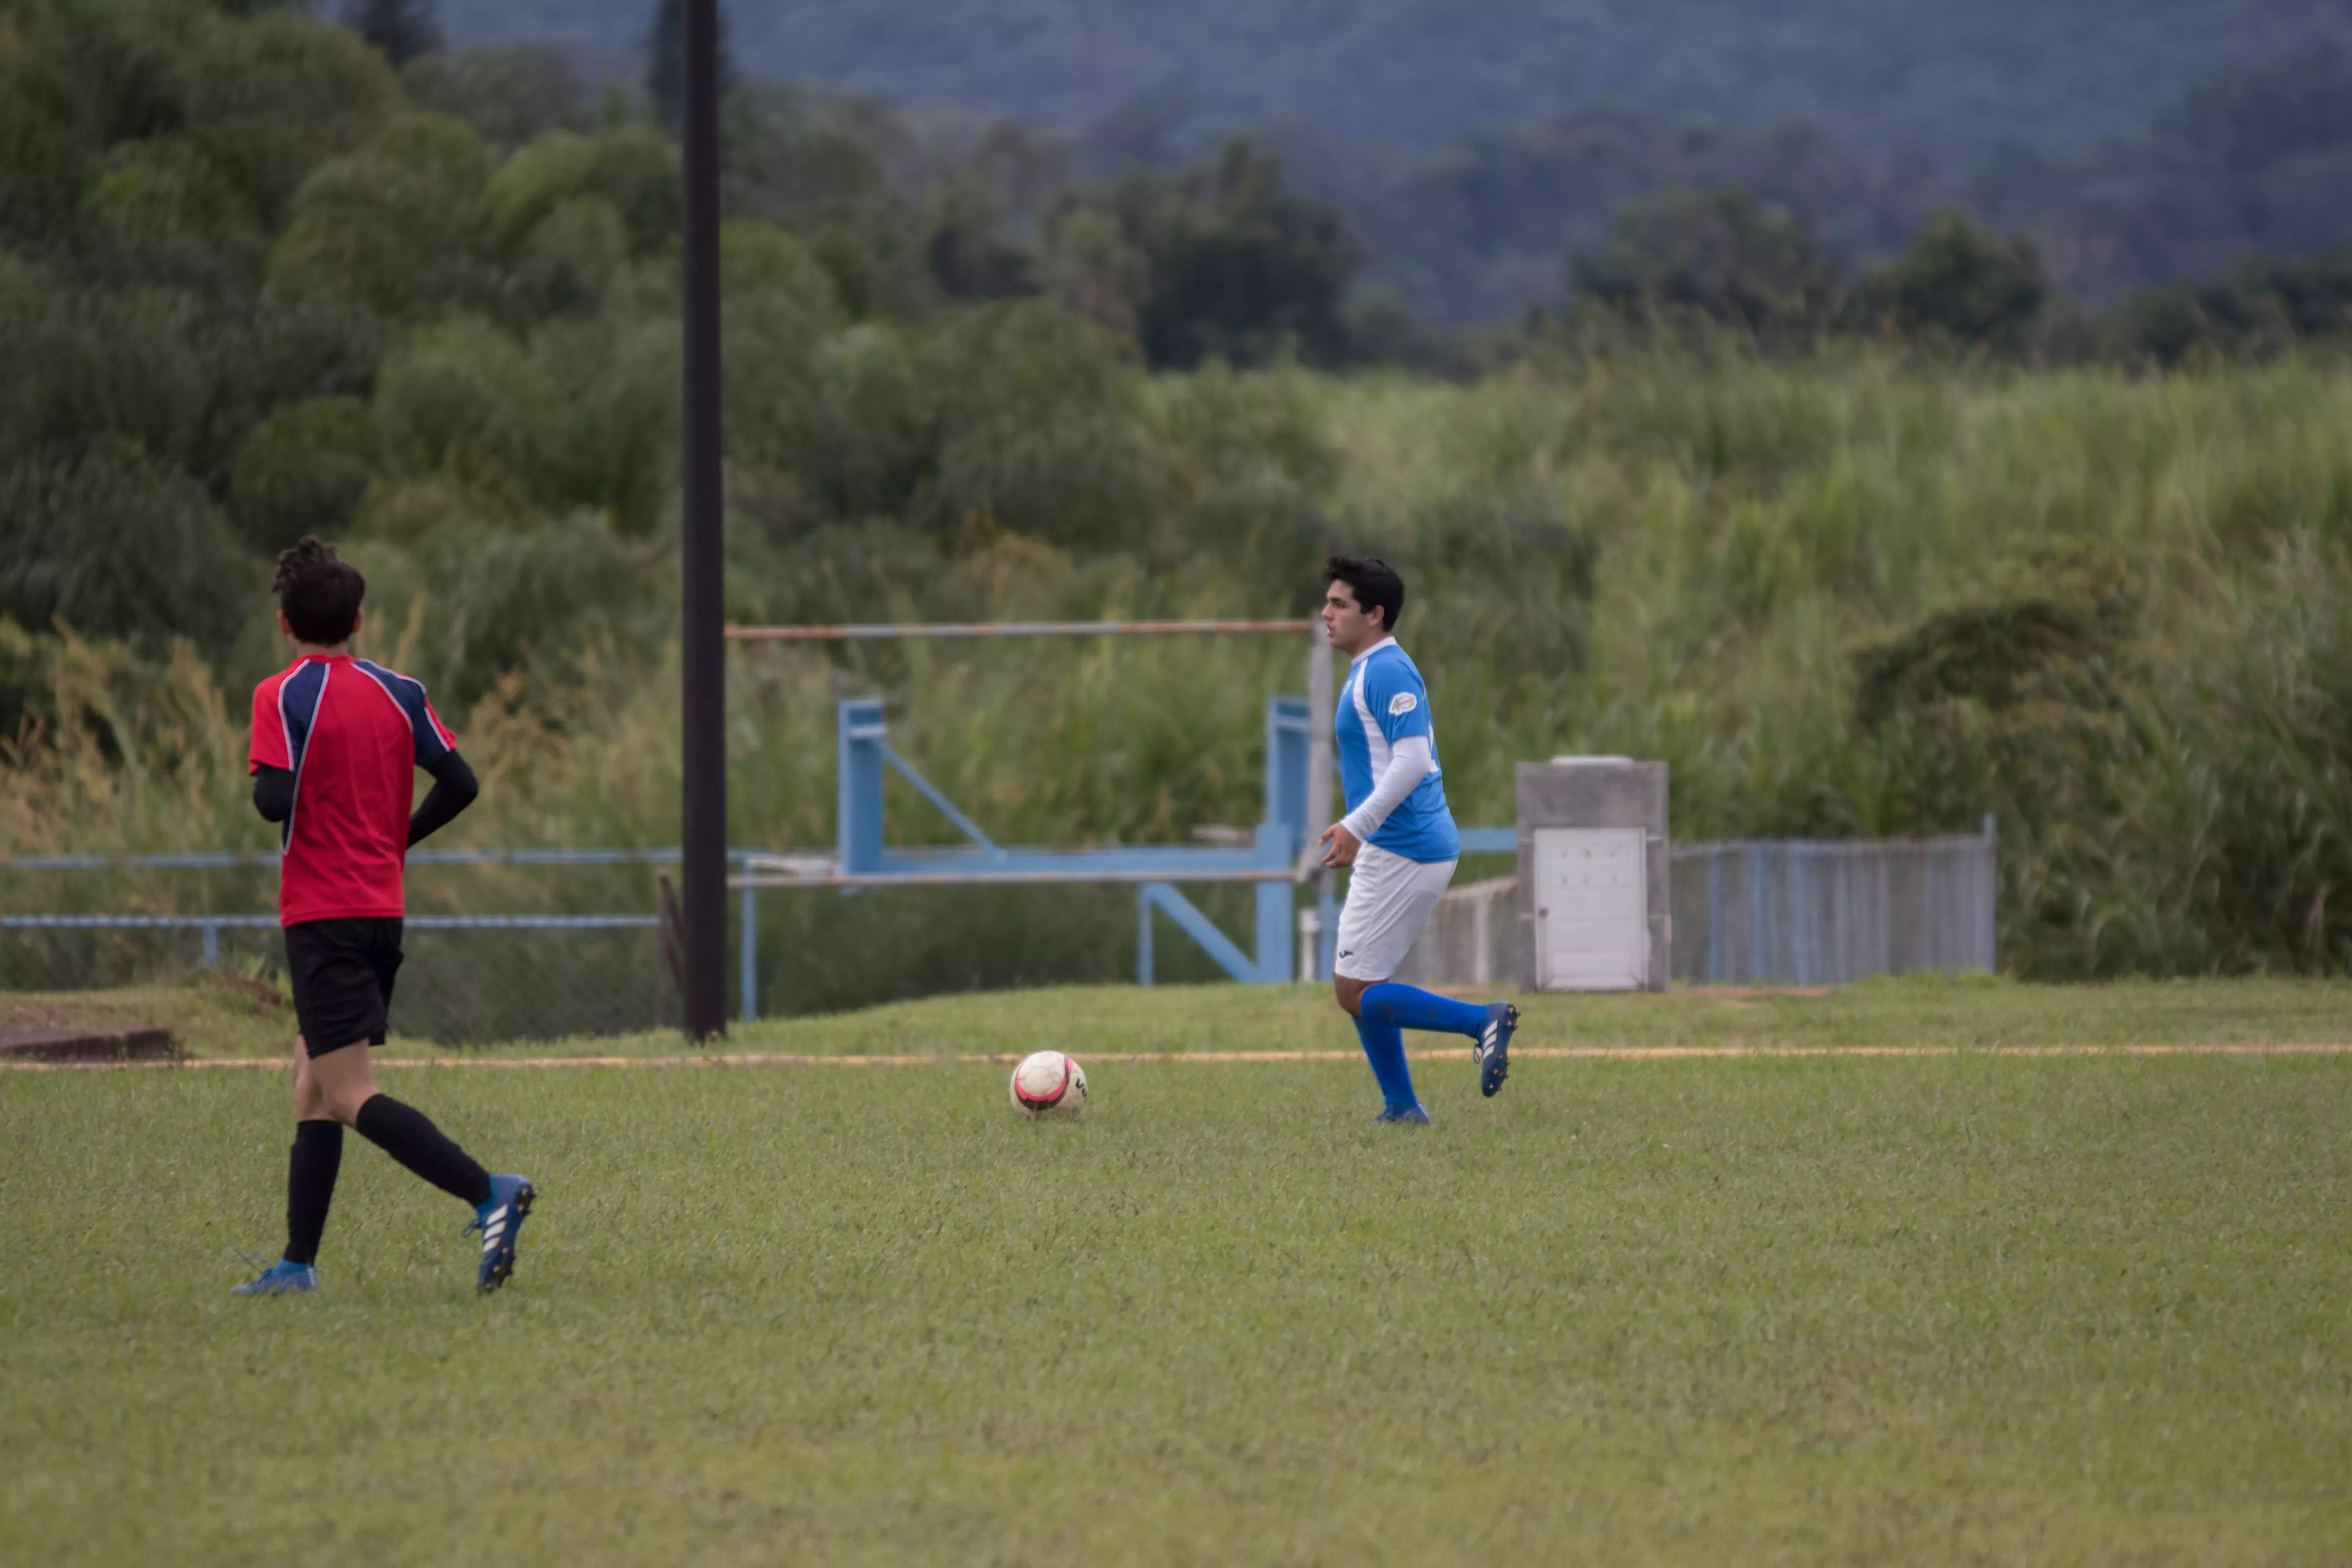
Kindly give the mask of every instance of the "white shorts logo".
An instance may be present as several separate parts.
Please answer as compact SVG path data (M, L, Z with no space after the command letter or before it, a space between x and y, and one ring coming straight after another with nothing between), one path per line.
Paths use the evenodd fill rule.
M1391 717L1401 717L1414 710L1418 705L1418 699L1413 693L1405 692L1396 694L1391 700L1388 707L1388 712Z

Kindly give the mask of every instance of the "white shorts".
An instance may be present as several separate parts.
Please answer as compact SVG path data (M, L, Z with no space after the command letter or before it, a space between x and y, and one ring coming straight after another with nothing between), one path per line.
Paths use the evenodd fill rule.
M1334 974L1349 980L1386 981L1402 963L1448 886L1458 862L1422 863L1367 843L1360 849L1351 872L1346 900L1339 920L1335 948Z

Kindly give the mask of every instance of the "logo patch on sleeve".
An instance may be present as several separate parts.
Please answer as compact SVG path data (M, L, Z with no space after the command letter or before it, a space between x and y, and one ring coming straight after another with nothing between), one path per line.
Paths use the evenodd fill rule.
M1419 706L1417 696L1409 692L1401 692L1392 697L1388 706L1388 714L1392 717L1401 717L1414 710Z

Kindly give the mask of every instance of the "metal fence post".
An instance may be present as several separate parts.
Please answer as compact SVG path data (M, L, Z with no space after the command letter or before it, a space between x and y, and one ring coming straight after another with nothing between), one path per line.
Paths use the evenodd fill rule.
M1306 785L1305 832L1310 839L1331 822L1336 766L1333 752L1333 728L1336 702L1333 655L1327 630L1318 618L1308 622L1307 664L1308 748ZM1316 981L1331 980L1337 926L1336 872L1327 867L1318 871L1316 902L1318 928L1313 956ZM1302 864L1307 851L1302 847Z
M1722 902L1723 886L1723 855L1720 846L1707 846L1706 851L1708 908L1706 971L1705 977L1709 984L1719 984L1723 977L1723 959L1724 936Z
M207 922L202 928L202 965L207 968L218 968L220 963L218 932L218 924Z
M1316 958L1318 981L1329 982L1335 978L1335 957L1339 904L1336 893L1337 872L1325 868L1318 878L1317 909L1318 926Z
M1152 900L1150 884L1140 884L1137 890L1138 922L1137 936L1137 984L1141 987L1154 984Z
M757 1019L759 1001L756 910L756 891L749 887L740 889L740 1018L747 1022Z
M1766 875L1769 867L1765 846L1759 843L1749 845L1748 857L1751 874L1750 899L1750 984L1763 980L1769 974L1770 957L1766 945L1768 924Z
M1983 916L1984 967L1988 973L1999 973L1998 904L1999 893L1998 872L1998 819L1996 814L1987 813L1983 820L1984 853L1984 912Z

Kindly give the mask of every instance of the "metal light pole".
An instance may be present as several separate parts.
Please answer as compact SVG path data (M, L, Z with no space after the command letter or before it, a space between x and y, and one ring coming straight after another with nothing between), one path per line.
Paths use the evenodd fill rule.
M724 1036L726 1026L725 970L726 785L724 749L724 643L718 179L717 0L685 0L683 330L684 359L682 629L684 1026L690 1039Z

